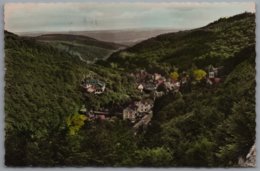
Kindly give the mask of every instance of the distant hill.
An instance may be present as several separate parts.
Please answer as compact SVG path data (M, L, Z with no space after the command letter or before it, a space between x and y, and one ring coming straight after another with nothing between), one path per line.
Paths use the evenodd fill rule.
M173 33L163 34L158 36L141 42L127 49L112 54L108 61L118 63L122 66L129 68L139 67L152 68L172 67L174 64L181 68L189 68L194 64L201 67L213 63L221 66L225 60L234 56L234 54L249 45L255 43L255 15L251 13L244 13L230 18L222 18L206 26L201 28Z
M19 33L20 36L25 36L36 37L42 35L54 34L79 35L84 36L91 37L98 40L108 42L112 42L129 46L131 46L149 38L165 33L176 32L180 30L176 29L128 29L130 30L127 29L123 30L107 30L79 31L59 32L48 32L50 33L42 32L27 32Z
M45 35L44 35L33 37L35 40L48 43L55 47L59 49L67 52L73 55L79 56L82 60L84 60L88 62L92 62L98 59L102 59L107 57L112 53L118 49L126 47L124 45L96 40L96 39L85 36L76 35L62 34L47 34Z
M113 42L126 45L129 46L131 46L149 38L154 37L161 34L175 32L180 30L174 29L130 29L128 30L110 30L90 31L84 31L72 32L68 32L71 34L80 35L84 35L95 38L96 39L104 41Z
M115 50L119 48L124 46L125 45L115 44L117 43L106 42L98 40L95 39L87 36L78 35L62 34L45 34L47 35L42 35L35 37L34 38L38 40L45 41L68 41L77 43L81 44L85 44L107 49Z

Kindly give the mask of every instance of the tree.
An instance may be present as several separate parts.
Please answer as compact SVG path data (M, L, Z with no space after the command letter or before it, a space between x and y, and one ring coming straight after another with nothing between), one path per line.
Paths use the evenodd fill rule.
M79 113L75 113L75 114L68 117L66 123L69 129L69 135L75 135L80 129L84 124L85 120L87 120L87 116L78 114Z
M171 72L170 77L175 81L177 81L179 77L179 76L178 72L174 71L175 72Z
M146 166L150 167L155 166L155 167L164 166L168 166L172 165L173 158L170 152L164 148L162 147L158 147L156 148L148 149L144 149L136 151L135 154L136 163L140 166Z
M204 70L200 69L195 70L193 71L193 75L195 79L195 80L199 81L203 79L207 74Z

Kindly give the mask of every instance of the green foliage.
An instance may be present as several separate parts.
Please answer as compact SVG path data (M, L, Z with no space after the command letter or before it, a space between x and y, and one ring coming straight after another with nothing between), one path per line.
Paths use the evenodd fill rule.
M61 34L48 34L46 35L42 35L34 38L35 40L43 42L47 44L49 44L58 49L61 51L66 52L75 57L80 58L90 63L95 61L99 59L103 59L107 57L113 52L117 49L124 46L119 44L100 41L86 36L77 35Z
M220 20L201 28L173 33L164 34L144 41L120 52L121 55L122 53L129 54L127 53L134 54L134 56L124 56L124 58L117 53L113 54L108 60L114 62L120 63L120 65L126 65L127 62L131 67L146 67L150 65L155 66L167 63L173 65L177 64L178 68L187 70L194 64L201 68L213 63L216 65L222 65L225 60L234 56L234 54L251 44L255 44L255 14L251 13L245 13L229 18Z
M66 117L75 110L80 103L81 96L78 87L82 74L89 71L82 62L66 53L57 50L50 46L44 45L33 40L25 38L21 38L7 32L5 32L5 60L7 69L5 78L6 84L5 89L5 93L6 133L7 165L17 165L16 161L23 158L19 165L50 163L49 159L52 152L47 150L45 158L42 149L51 149L53 145L49 143L56 140L51 139L61 134L64 130ZM22 141L13 141L16 136L20 137ZM36 152L35 157L31 157ZM12 154L20 153L16 156ZM20 147L19 150L14 147ZM42 159L42 163L38 161Z
M91 46L86 44L80 44L68 42L64 41L64 42L57 41L53 41L49 42L50 41L43 41L47 43L47 44L51 44L54 47L62 51L64 51L78 58L80 57L81 58L86 61L90 62L94 62L96 60L100 59L104 59L105 57L110 55L114 50L102 48L102 47Z
M83 120L78 118L77 114L70 116L78 107L87 102L87 107L97 109L101 106L112 106L116 107L131 100L127 94L138 97L140 92L136 89L131 78L127 76L122 72L96 65L88 65L74 56L53 47L45 43L42 43L29 38L22 38L5 31L5 60L7 69L5 78L6 82L5 91L5 107L6 155L6 165L11 166L29 166L27 165L40 166L69 165L82 164L91 165L91 158L97 154L90 151L97 150L90 146L85 147L86 151L82 151L82 143L85 134L81 135L80 132L90 131L88 129L84 130ZM83 76L92 73L96 78L106 82L107 88L105 93L100 96L82 96L82 92L79 86ZM92 138L100 130L94 129L93 135L86 135ZM68 137L68 132L72 133L77 132L73 137ZM111 135L110 130L104 134ZM65 122L70 121L69 125Z
M173 165L172 163L173 159L171 153L165 149L161 147L157 147L159 148L145 149L139 150L135 152L135 155L136 165L141 166L150 167L154 167L169 166Z
M43 35L33 38L40 41L49 41L53 42L57 41L64 42L71 42L77 44L90 45L88 46L98 47L106 49L116 50L117 49L124 46L125 45L122 45L110 42L106 42L98 40L95 39L90 37L79 35L61 34L45 34L47 35Z
M207 138L203 137L200 139L199 139L190 145L189 149L185 152L186 157L185 155L184 157L187 163L186 164L190 166L202 167L206 165L206 166L210 166L207 164L211 162L213 157L212 154L214 143L209 141Z
M88 118L84 115L81 115L77 113L74 114L69 116L66 120L66 126L68 127L69 131L69 135L74 135L79 131L82 126L84 126L84 124L87 119Z
M195 80L199 81L203 79L203 77L204 79L207 74L204 70L200 69L195 70L193 71L193 75L195 79Z
M225 83L213 89L209 89L205 87L197 87L193 88L192 92L184 94L183 96L166 96L155 102L154 118L158 123L155 124L161 125L155 134L151 134L149 129L155 129L152 127L148 127L144 142L150 141L156 138L172 151L177 166L207 166L211 167L216 166L237 166L238 156L245 156L248 152L250 148L254 143L255 139L255 64L251 57L255 55L255 49L249 48L252 50L243 57L243 62L240 58L240 63L232 67L230 73L226 76ZM148 145L154 148L161 146L156 142Z
M170 77L174 80L177 81L179 77L179 76L178 72L174 71L175 72L170 73Z
M5 146L5 165L10 166L122 166L134 167L139 166L158 167L177 166L216 167L237 166L238 156L245 156L255 140L255 57L254 14L245 13L229 18L223 18L202 28L163 35L142 42L128 49L114 53L108 60L97 64L87 65L73 54L67 51L61 51L60 47L50 45L53 40L47 40L43 43L33 39L20 37L5 31L5 60L7 69L5 79L6 83L5 90L5 129L6 133ZM198 68L204 68L209 64L224 65L223 83L210 87L198 84L188 91L167 94L155 100L152 120L145 131L135 135L131 125L127 122L118 118L113 121L105 120L88 121L85 125L86 117L74 111L83 104L89 109L99 110L101 108L107 108L116 111L135 99L140 99L142 95L136 88L134 80L127 72L143 67L148 71L169 74L177 66L181 71L185 70L189 73ZM106 91L100 95L87 94L83 95L79 86L83 76L91 73L95 78L106 83ZM200 81L205 75L205 71L198 69L194 76ZM65 36L66 43L58 43L65 47L71 45ZM70 47L77 52L77 47ZM172 76L177 77L176 73Z

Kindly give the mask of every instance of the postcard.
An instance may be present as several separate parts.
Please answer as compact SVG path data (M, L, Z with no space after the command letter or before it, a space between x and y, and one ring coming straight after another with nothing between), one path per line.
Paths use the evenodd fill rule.
M5 165L9 167L205 167L256 167L256 126L255 95L256 77L255 62L256 57L255 44L255 3L243 2L194 2L190 3L164 2L80 3L73 2L69 3L6 3L4 9L5 29L4 34L5 40Z

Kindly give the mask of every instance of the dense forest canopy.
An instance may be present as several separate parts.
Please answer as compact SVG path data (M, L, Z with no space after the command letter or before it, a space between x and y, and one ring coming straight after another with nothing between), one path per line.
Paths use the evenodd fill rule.
M199 67L203 67L210 64L223 65L226 59L233 57L237 52L251 44L255 44L255 15L251 13L245 13L228 18L222 18L204 27L192 30L180 31L175 33L171 33L160 35L142 42L132 47L113 54L108 61L120 63L120 66L131 68L140 67L147 67L152 69L157 68L162 70L166 70L176 65L179 69L189 69L194 64Z
M108 60L100 60L94 64L87 64L76 55L63 50L59 45L33 38L20 37L5 30L5 61L6 65L5 86L5 129L6 133L5 146L5 165L10 166L126 166L167 167L171 166L218 167L237 166L239 156L244 158L255 141L255 56L255 14L249 13L244 13L228 18L222 18L202 28L161 35L144 41L130 48L113 53ZM145 69L150 72L157 72L176 79L182 71L192 72L196 68L199 82L203 69L209 65L223 66L223 80L219 85L208 87L202 82L180 92L172 94L168 94L156 99L153 108L153 118L145 131L140 130L137 135L128 122L119 118L112 121L100 120L90 121L86 118L79 115L78 111L83 104L88 108L99 109L105 106L117 108L124 107L130 100L139 99L141 95L134 85L134 80L128 73L140 69ZM84 96L79 85L85 75L91 75L107 84L107 92L99 96L92 95Z

